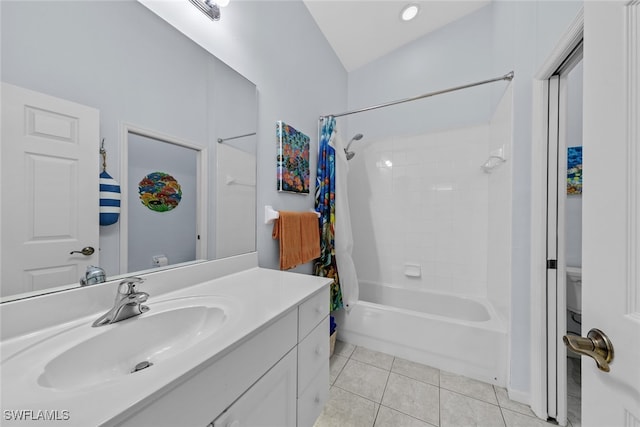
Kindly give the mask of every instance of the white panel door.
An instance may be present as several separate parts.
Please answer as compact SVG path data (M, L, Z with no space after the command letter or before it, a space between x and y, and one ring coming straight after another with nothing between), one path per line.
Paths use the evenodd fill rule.
M638 267L640 252L640 132L638 126L640 111L640 1L584 1L585 22L584 31L584 145L583 160L585 171L583 197L583 310L582 325L583 335L593 328L601 329L611 340L615 352L609 373L600 371L590 358L582 356L582 425L587 426L640 426L640 274Z
M1 288L3 297L77 282L89 264L98 265L99 221L98 183L99 169L99 111L92 108L8 84L2 82L2 128L1 157L2 231ZM96 251L89 256L73 252L85 247L92 247Z

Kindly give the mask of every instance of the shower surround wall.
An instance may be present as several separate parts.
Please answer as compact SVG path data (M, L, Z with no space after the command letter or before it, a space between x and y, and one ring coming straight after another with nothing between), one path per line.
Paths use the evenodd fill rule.
M487 174L480 167L487 159L491 151L502 148L508 158L511 146L511 90L509 85L490 123L409 136L390 137L364 143L351 164L349 179L350 206L354 220L354 260L362 287L372 283L381 283L403 288L487 298L504 321L508 315L510 268L510 241L511 165L508 161Z

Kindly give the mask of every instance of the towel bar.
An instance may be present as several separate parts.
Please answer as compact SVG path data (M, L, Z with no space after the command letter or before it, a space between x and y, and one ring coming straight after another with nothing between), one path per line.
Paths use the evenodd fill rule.
M269 205L265 205L265 224L274 223L275 219L279 218L279 212L273 209L273 207ZM314 210L309 210L314 213L319 217L320 217L320 213L319 213Z

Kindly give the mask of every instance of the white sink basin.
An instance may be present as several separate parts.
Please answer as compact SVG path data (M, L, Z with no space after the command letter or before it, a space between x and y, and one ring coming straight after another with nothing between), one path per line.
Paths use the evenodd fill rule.
M28 353L52 354L50 349L58 342L72 343L61 351L54 351L54 356L46 361L37 381L39 386L62 391L73 391L83 389L130 375L143 375L144 370L153 370L155 366L181 353L219 331L228 319L229 300L221 297L203 296L195 296L149 303L150 311L141 315L112 324L95 328L85 324L41 342L26 351ZM31 358L26 354L22 353L22 357Z

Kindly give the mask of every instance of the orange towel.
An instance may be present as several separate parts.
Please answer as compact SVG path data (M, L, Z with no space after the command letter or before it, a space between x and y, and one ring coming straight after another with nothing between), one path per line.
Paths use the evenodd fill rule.
M316 214L312 212L298 212L280 211L279 218L275 221L272 235L273 239L279 239L280 255L280 270L287 270L320 257L320 243L318 222L318 218Z

